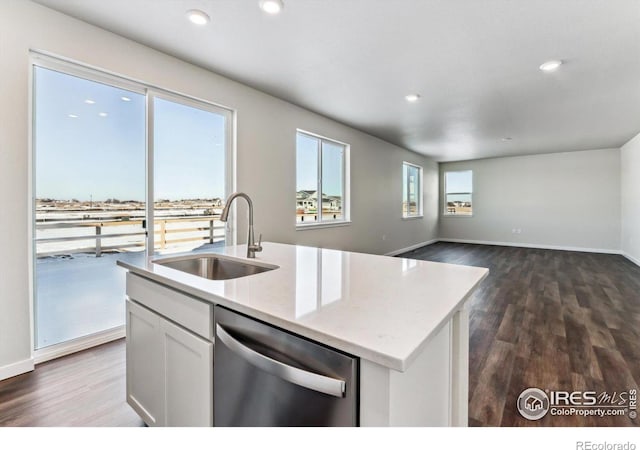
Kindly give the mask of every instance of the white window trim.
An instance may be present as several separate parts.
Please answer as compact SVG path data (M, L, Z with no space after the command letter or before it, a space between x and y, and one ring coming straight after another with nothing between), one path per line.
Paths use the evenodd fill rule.
M423 219L425 215L421 214L420 215L416 215L406 216L401 217L402 220L410 221L411 220L419 219Z
M475 210L473 198L474 190L475 178L473 174L473 169L463 169L461 170L451 170L443 171L443 197L442 195L443 203L443 207L441 211L441 216L449 218L472 218L474 215L474 210ZM472 210L471 214L459 214L451 213L447 212L447 203L446 174L449 173L456 173L459 172L471 172L472 182L472 192L451 193L454 194L467 194L471 196L471 200Z
M403 169L405 165L413 167L418 169L419 184L418 195L418 212L415 214L409 214L402 211L402 219L405 220L420 219L424 217L423 206L423 167L403 160ZM402 179L403 184L408 183L408 180L404 178L404 173ZM401 204L405 202L405 198L403 196ZM407 185L407 195L409 195L409 189ZM408 198L406 199L408 202Z
M339 221L335 221L320 223L312 223L301 225L303 224L296 224L296 231L302 231L315 229L330 228L350 226L352 222L350 221Z
M342 211L343 215L343 219L337 220L327 220L303 224L296 221L296 231L347 226L351 225L350 214L350 144L301 129L296 129L296 142L298 134L302 134L319 140L320 144L318 151L318 187L317 192L322 192L322 156L321 145L322 141L343 146L344 150L342 181L343 189ZM297 159L297 144L296 146L296 161Z

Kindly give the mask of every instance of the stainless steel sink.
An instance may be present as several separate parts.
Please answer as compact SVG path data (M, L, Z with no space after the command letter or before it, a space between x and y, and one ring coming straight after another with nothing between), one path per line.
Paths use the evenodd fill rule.
M154 263L177 270L212 280L228 280L252 275L276 269L278 266L263 264L248 263L242 260L219 256L220 255L191 255L186 257L170 258L155 260Z

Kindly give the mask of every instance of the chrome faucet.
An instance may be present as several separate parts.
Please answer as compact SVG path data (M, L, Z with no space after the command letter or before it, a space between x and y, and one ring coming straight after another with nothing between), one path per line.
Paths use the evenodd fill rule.
M253 223L253 205L251 199L247 194L241 192L237 192L230 195L226 201L225 206L221 214L220 219L223 222L227 222L231 204L237 197L241 197L245 198L248 204L249 212L249 220L247 244L247 258L255 258L255 252L262 252L261 239L261 234L258 243L255 243Z

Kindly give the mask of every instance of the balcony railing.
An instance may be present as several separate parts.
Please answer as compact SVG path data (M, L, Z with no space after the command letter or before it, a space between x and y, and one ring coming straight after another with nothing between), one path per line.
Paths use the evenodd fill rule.
M112 250L120 250L144 247L145 225L144 219L132 220L76 221L72 222L36 223L36 231L57 230L69 230L70 234L65 233L61 236L39 237L35 239L36 244L78 242L94 241L92 246L81 245L76 247L70 244L58 249L49 251L37 251L37 257L76 253L94 253L98 258L104 252ZM215 222L220 220L218 214L208 216L188 216L176 218L163 218L154 220L154 248L164 249L175 244L203 241L211 244L225 238L224 225L215 226ZM106 231L124 226L133 227L140 227L140 231L132 231L116 233ZM105 240L109 240L119 237L120 243L105 246ZM193 224L203 223L203 225L175 227L182 223ZM75 234L85 229L88 233ZM143 239L130 239L138 236Z

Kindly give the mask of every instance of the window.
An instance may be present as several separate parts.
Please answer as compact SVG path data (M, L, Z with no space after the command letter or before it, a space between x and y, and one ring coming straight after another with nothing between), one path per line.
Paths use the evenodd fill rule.
M341 223L348 222L348 200L347 189L348 145L304 132L297 131L296 145L296 224L301 227L314 224Z
M444 177L445 193L444 204L445 202L444 214L451 216L471 216L473 210L472 205L473 183L472 179L473 177L472 170L466 171L457 171L445 172Z
M422 167L405 162L403 164L403 197L402 208L403 218L418 217L422 217Z

